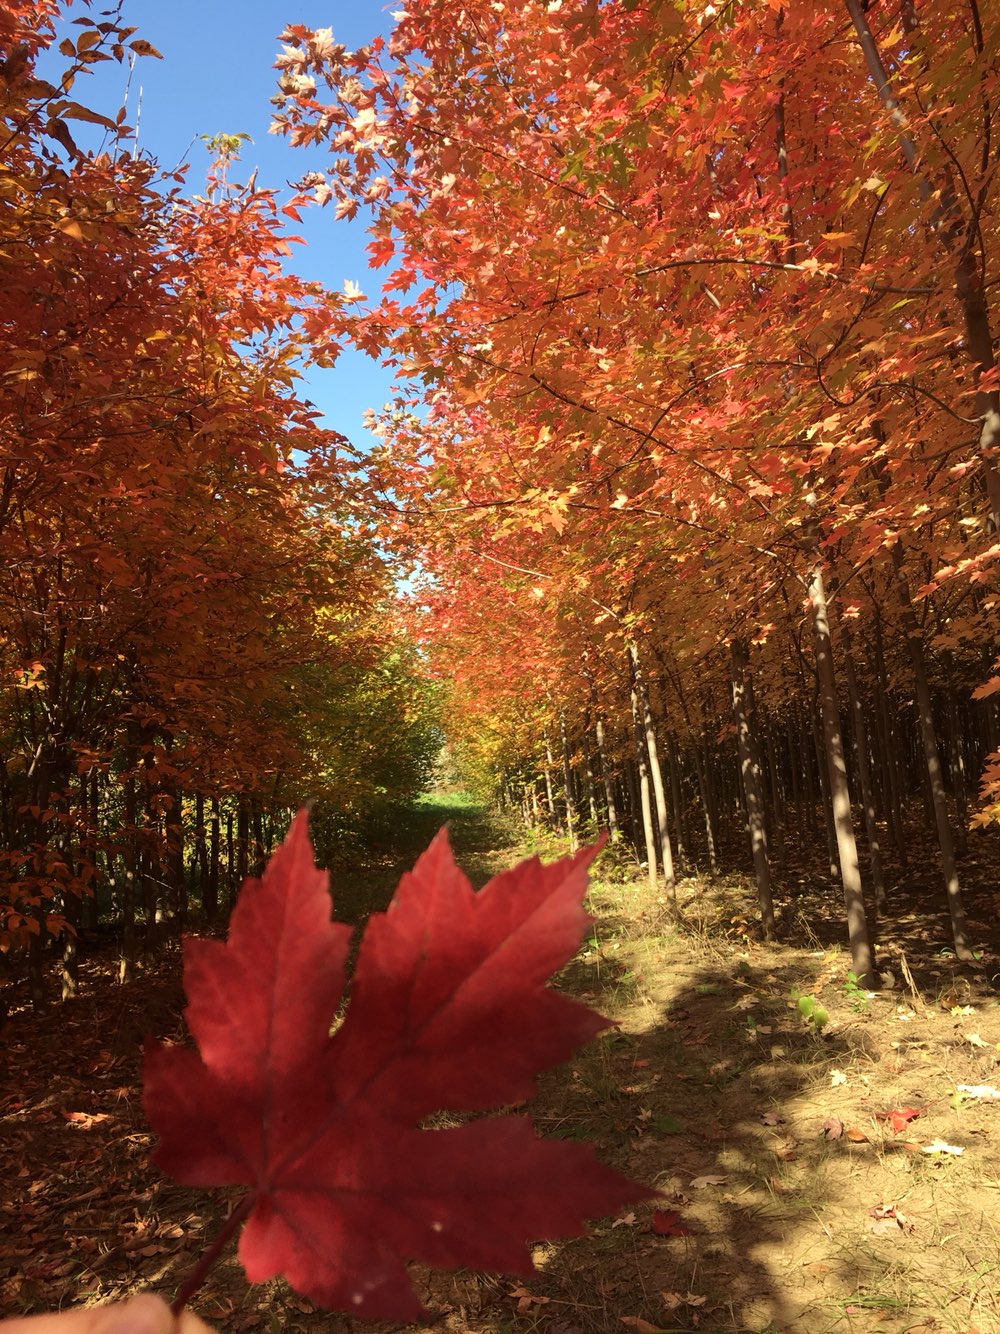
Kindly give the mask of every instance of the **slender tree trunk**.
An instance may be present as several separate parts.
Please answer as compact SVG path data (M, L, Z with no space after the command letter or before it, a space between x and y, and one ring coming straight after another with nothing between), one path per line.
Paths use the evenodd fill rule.
M550 739L546 734L545 743L546 761L544 772L546 803L550 825L554 829L558 828L559 824L551 774L554 763Z
M208 873L203 883L202 896L203 910L210 921L218 914L218 896L219 882L221 829L220 824L220 809L218 797L213 797L211 801L210 835Z
M705 776L710 826L717 857L721 857L722 844L720 814L724 794L720 790L720 766L705 727L701 733L701 751Z
M673 824L676 834L677 861L683 867L689 860L685 845L686 841L680 766L677 754L677 741L672 733L667 733L667 754Z
M812 731L821 795L822 810L827 839L828 873L831 882L836 883L840 878L840 865L835 818L833 808L833 796L829 778L829 769L822 729L821 697L818 690L816 705L812 721Z
M230 911L235 903L238 887L236 869L236 843L234 833L234 813L230 807L226 813L227 876L227 906Z
M620 837L617 806L615 798L614 785L607 751L604 724L599 714L595 720L595 735L603 786L605 794L610 840L614 844Z
M945 707L944 712L948 754L949 775L956 812L957 835L956 842L961 853L967 851L967 836L968 816L965 768L962 745L962 739L955 696L951 688L945 691Z
M819 771L816 766L815 748L812 744L814 732L814 724L812 720L808 723L802 719L798 736L806 798L807 832L815 834L818 830L819 816L821 812L824 799L822 785L817 798L817 784L819 780Z
M100 879L100 858L98 849L100 836L100 794L98 769L96 767L89 773L88 786L88 854L91 865L90 893L86 896L83 906L83 924L86 929L96 930L99 923L99 902L98 895Z
M881 853L873 793L867 731L861 699L859 694L852 652L850 632L841 621L841 635L843 643L845 672L848 688L855 747L856 751L859 783L861 789L875 901L879 913L884 914L886 907L886 893L881 860Z
M899 598L902 624L907 640L916 690L918 715L924 758L937 829L941 863L950 915L957 958L967 961L974 958L966 928L965 915L953 845L933 717L930 693L924 657L922 632L913 610L901 552L897 543L892 552Z
M64 930L61 963L61 998L64 1003L77 995L78 987L79 962L78 955L78 931L82 915L82 902L87 882L87 865L85 848L74 850L71 845L68 833L64 832L58 836L57 847L61 844L62 859L68 871L72 871L75 863L75 883L65 888L62 895L63 914L69 927ZM80 822L81 828L86 829L86 778L80 783L81 815Z
M130 750L126 760L129 771L124 783L123 803L124 837L121 877L119 887L119 904L122 916L122 946L119 969L119 980L122 984L134 978L137 955L135 928L136 885L139 865L136 791L134 774L135 758L134 750Z
M595 791L595 778L592 755L589 738L585 728L583 735L583 743L585 790L592 828L596 829L600 823Z
M658 886L656 842L650 794L649 762L642 721L637 687L634 683L631 692L631 699L638 777L640 824L644 835L649 884L650 889L655 892Z
M750 738L750 723L747 704L746 675L749 665L747 648L743 641L734 639L731 644L732 698L737 740L739 766L746 805L749 833L763 930L766 939L773 940L776 934L767 846L767 837L762 795L758 773L754 764Z
M564 715L560 715L560 737L562 757L565 799L566 821L566 828L571 852L576 853L578 846L576 833L577 817L574 795L570 751Z
M828 615L822 571L818 564L813 569L809 585L809 595L813 613L813 635L828 773L846 911L853 970L860 986L870 988L878 985L872 955L853 825L834 671Z
M195 797L195 807L194 862L197 869L197 881L199 894L204 908L206 886L208 878L208 852L205 817L205 802L203 794L197 793Z
M238 799L237 816L237 876L239 889L250 873L250 815L246 798L242 793Z
M676 879L669 831L666 799L655 731L646 684L640 665L637 647L633 642L629 647L629 656L633 675L634 687L637 693L649 764L649 773L652 784L660 852L667 891L672 905L676 906Z
M771 799L770 803L771 817L769 846L773 851L775 861L779 868L783 866L785 859L783 822L780 815L785 806L781 789L773 727L768 726L766 734L765 746Z
M886 782L885 787L888 815L887 823L891 831L902 871L906 871L908 863L907 843L902 811L902 785L898 762L898 750L896 739L898 732L889 709L887 674L885 665L881 621L879 616L876 621L875 638L875 660L877 679L875 702L876 721L878 725L885 769Z
M260 878L263 874L267 858L265 849L262 811L258 797L252 797L250 805L250 811L252 835L252 853L250 874L256 878ZM509 788L508 789L508 799L513 804Z
M705 828L707 855L710 869L714 874L718 869L718 851L713 816L713 796L710 790L711 776L706 769L706 761L700 745L696 743L693 749L693 758L701 803Z
M789 767L792 801L796 810L796 843L799 851L803 850L805 838L805 806L802 785L802 770L800 762L797 727L794 721L789 723L786 729L786 745L789 756Z

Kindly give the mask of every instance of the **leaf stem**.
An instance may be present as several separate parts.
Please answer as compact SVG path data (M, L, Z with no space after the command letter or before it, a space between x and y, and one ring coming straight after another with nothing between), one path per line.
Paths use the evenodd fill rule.
M171 1312L177 1317L191 1298L198 1291L218 1257L236 1230L249 1214L255 1201L255 1197L252 1193L243 1197L234 1209L212 1243L205 1252L178 1292L171 1306Z

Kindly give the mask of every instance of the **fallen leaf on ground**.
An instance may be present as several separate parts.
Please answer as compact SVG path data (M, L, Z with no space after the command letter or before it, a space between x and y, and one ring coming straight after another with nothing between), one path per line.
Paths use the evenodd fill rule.
M987 1049L992 1045L986 1042L977 1032L964 1034L967 1041L975 1047Z
M834 1069L831 1073L831 1080L830 1078L831 1087L846 1085L847 1081L847 1075L842 1071L838 1069Z
M665 1236L685 1236L692 1235L691 1230L685 1223L680 1213L675 1210L658 1210L653 1213L651 1220L651 1229L655 1234Z
M707 1300L706 1296L688 1292L684 1294L672 1291L662 1291L660 1295L663 1303L668 1312L676 1311L679 1307L684 1306L696 1308L704 1305Z
M876 1119L889 1122L895 1135L906 1127L908 1123L921 1115L924 1109L922 1108L905 1107L885 1112L876 1113Z
M87 1130L110 1119L110 1115L106 1113L90 1114L83 1112L70 1112L63 1110L62 1115L67 1122L80 1129Z
M830 1117L823 1122L822 1131L825 1138L831 1140L839 1139L844 1133L844 1129L842 1121L838 1118L834 1117Z
M550 1297L537 1295L522 1286L518 1286L509 1293L509 1297L517 1299L517 1309L519 1313L525 1313L533 1307L547 1304L551 1301Z
M725 1175L704 1175L693 1179L691 1183L692 1188L701 1189L708 1186L721 1184L725 1183L729 1178Z
M626 1326L635 1329L640 1334L664 1334L660 1327L654 1325L642 1318L633 1316L627 1316L625 1317L620 1317L621 1323Z
M957 1084L957 1090L969 1098L985 1100L1000 1100L1000 1090L988 1085L982 1085L972 1086L964 1084Z
M868 1211L872 1221L866 1225L866 1230L877 1235L890 1235L900 1230L907 1234L913 1231L913 1225L905 1215L896 1208L895 1204L875 1206Z
M763 1124L771 1126L776 1126L784 1120L776 1110L770 1110L762 1113L761 1120Z
M847 1139L855 1143L865 1143L869 1142L869 1136L863 1131L855 1126L847 1129L844 1133Z
M936 1139L930 1144L923 1147L923 1152L927 1154L945 1154L954 1156L958 1156L964 1153L964 1147L952 1145L940 1139Z

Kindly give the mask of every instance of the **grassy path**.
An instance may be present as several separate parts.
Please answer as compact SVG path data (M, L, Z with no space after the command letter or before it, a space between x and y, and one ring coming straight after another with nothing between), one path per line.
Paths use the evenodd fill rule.
M330 868L336 917L347 922L362 922L370 912L385 909L403 873L410 870L441 828L447 825L456 861L477 887L521 856L517 847L518 830L496 813L473 802L464 792L431 794L419 799L411 810L400 814L384 841L369 844L362 856L351 856L343 865Z

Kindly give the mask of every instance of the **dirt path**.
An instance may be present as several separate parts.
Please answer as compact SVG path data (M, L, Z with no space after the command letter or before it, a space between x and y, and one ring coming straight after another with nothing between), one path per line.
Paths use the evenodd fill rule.
M749 938L750 899L739 883L691 881L682 888L685 926L673 926L662 901L618 875L593 887L594 929L559 984L616 1020L619 1026L546 1078L530 1111L544 1135L594 1141L603 1160L661 1189L660 1207L596 1222L588 1239L535 1248L539 1272L529 1283L474 1274L416 1276L441 1334L607 1334L623 1330L835 1334L973 1334L1000 1330L1000 1102L984 1091L1000 1086L1000 1010L988 979L998 971L996 931L983 933L983 965L969 973L905 938L915 989L904 983L873 998L851 993L840 946L766 947ZM111 957L85 959L81 999L41 1017L20 1013L7 1025L0 1126L0 1311L14 1314L115 1297L143 1286L171 1294L226 1215L227 1192L190 1191L163 1181L147 1163L150 1142L139 1099L139 1049L144 1033L183 1037L176 951L130 986L115 985ZM383 906L400 875L447 817L459 858L477 883L512 860L510 834L478 812L456 803L422 806L393 842L350 875L341 867L333 875L338 916ZM278 1282L251 1289L232 1255L219 1265L197 1303L206 1318L225 1330L389 1331L318 1311ZM797 993L829 1013L822 1030L802 1016ZM820 900L801 905L810 922L823 919Z

